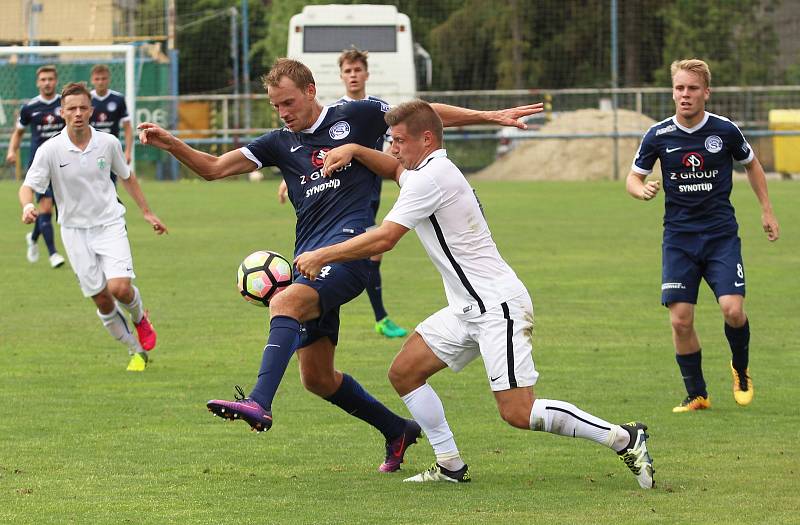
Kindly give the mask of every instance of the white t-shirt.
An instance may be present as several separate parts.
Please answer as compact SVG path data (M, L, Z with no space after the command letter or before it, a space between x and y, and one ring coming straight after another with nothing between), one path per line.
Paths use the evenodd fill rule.
M525 286L499 254L476 196L460 170L449 160L443 148L431 153L416 170L406 170L400 177L401 190L397 201L384 219L415 230L426 251L442 276L449 306L455 315L467 319L477 317L490 308L526 292Z
M58 209L58 221L63 226L77 228L87 228L109 224L119 220L125 215L125 208L118 200L115 186L110 177L111 170L121 179L129 179L130 173L118 138L90 128L92 135L88 146L82 151L70 140L66 129L45 142L36 152L33 162L26 175L24 184L39 193L44 193L51 182Z

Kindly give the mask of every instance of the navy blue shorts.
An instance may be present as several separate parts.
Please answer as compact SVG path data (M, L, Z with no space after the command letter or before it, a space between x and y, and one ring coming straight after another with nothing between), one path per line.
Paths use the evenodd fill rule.
M741 250L741 240L735 232L719 234L665 232L662 247L662 304L666 306L672 303L681 302L696 304L701 279L705 279L717 298L724 295L745 295L745 278Z
M46 193L37 193L35 194L37 203L43 198L49 198L54 201L54 195L53 191L52 184L49 184L45 192Z
M314 282L305 278L295 271L293 282L303 284L315 289L319 295L321 314L319 318L302 323L300 347L306 347L324 336L329 338L337 346L340 321L339 312L340 306L359 296L366 286L370 270L367 259L342 263L334 263L324 267Z

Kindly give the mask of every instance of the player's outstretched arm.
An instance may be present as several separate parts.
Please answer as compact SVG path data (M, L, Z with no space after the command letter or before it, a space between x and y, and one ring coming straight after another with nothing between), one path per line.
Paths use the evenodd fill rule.
M653 180L645 182L646 175L640 174L634 171L631 171L626 178L626 191L633 197L640 200L648 201L654 198L658 192L660 187L660 182L657 180Z
M519 119L543 111L543 103L539 103L500 110L481 111L443 104L435 103L431 105L443 122L444 127L451 127L478 124L494 124L505 126L516 127L520 129L527 129L527 125Z
M768 194L766 178L763 168L756 156L752 161L744 166L751 186L758 200L762 210L761 218L763 228L768 237L769 241L776 241L779 237L779 224L774 214Z
M313 280L317 277L324 266L331 263L363 259L389 251L395 246L400 239L409 229L390 221L384 221L379 227L343 242L298 255L294 261L295 266L301 275Z
M201 177L207 180L214 180L240 174L249 173L258 167L254 162L248 159L238 150L228 152L219 157L208 154L192 148L156 124L145 122L138 126L141 144L149 145L166 151Z
M135 175L131 172L127 179L119 178L126 190L134 200L142 212L146 221L152 225L154 231L159 235L169 232L164 223L151 211Z
M390 155L356 144L347 144L330 150L325 156L323 169L325 176L329 176L338 169L345 166L354 159L360 162L372 172L381 177L397 181L403 169L398 160Z

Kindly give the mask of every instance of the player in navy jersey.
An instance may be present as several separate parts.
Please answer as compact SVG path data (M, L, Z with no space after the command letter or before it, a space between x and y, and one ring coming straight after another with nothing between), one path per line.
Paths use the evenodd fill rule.
M125 142L124 154L126 161L130 165L133 142L133 131L124 96L119 92L109 89L111 78L111 72L107 65L97 64L91 69L90 78L93 88L91 92L93 110L92 119L90 125L99 131L110 134L115 137L119 137L120 128L124 128ZM116 182L116 175L112 172L112 180Z
M155 124L143 123L139 125L141 141L167 151L207 181L250 172L263 166L278 166L287 182L288 195L297 213L295 255L343 241L364 232L371 223L370 195L374 174L357 162L350 163L328 178L321 175L325 153L336 146L353 142L371 148L388 129L383 118L388 106L372 101L358 101L343 105L322 107L316 100L316 89L311 71L301 63L290 59L279 59L264 80L270 102L285 124L285 128L267 133L245 147L218 157L193 149ZM272 425L272 401L292 354L297 351L302 382L305 388L378 429L386 439L386 457L379 469L384 473L399 470L406 448L415 442L420 433L419 424L396 415L369 394L350 376L334 369L334 354L339 332L339 307L360 294L367 283L369 268L366 260L327 265L314 282L295 273L293 284L270 301L270 331L256 385L246 398L240 388L236 401L211 400L207 406L214 414L230 419L243 419L256 431L267 431ZM447 125L463 125L486 122L524 127L518 118L541 111L541 104L504 110L484 112L438 105L437 110Z
M694 311L701 279L705 280L715 294L724 318L724 331L732 353L731 368L735 402L742 406L752 403L754 390L749 371L749 322L743 306L745 293L745 277L738 226L730 199L734 160L744 165L749 181L762 209L762 224L769 240L774 242L779 236L779 226L772 209L763 168L739 128L728 119L705 111L705 104L710 95L710 70L704 61L693 59L673 62L671 69L676 115L651 127L642 140L626 182L627 190L633 197L647 201L654 198L661 186L657 180L645 181L656 161L660 159L665 196L664 233L662 247L662 304L669 308L676 358L688 395L673 411L677 413L709 408L711 404L701 366L701 346L694 327Z
M346 95L338 100L333 104L342 104L358 100L372 100L383 104L387 104L383 99L366 95L366 83L369 77L368 66L368 53L354 48L343 51L338 60L341 78L346 90ZM380 267L383 254L369 257L370 274L366 289L374 314L376 332L389 338L404 337L408 334L407 330L397 325L389 316L383 302L382 293L382 282ZM372 192L370 207L373 212L371 228L376 225L375 218L379 209L382 179L376 176ZM285 203L288 190L285 181L281 181L278 192L279 202ZM375 144L375 150L383 151L387 136L381 136Z
M6 161L9 165L16 163L18 152L26 126L31 128L31 139L30 156L28 166L32 164L36 151L40 145L63 129L65 124L60 114L61 105L60 96L56 91L58 80L56 68L50 64L37 69L36 82L39 94L21 108L15 131L11 135ZM35 221L32 232L26 234L27 258L29 262L33 263L39 260L39 249L37 244L40 233L44 238L49 254L49 262L54 269L63 265L66 259L56 251L52 221L52 213L54 202L52 186L48 186L46 193L37 193L36 198L39 208L39 214Z

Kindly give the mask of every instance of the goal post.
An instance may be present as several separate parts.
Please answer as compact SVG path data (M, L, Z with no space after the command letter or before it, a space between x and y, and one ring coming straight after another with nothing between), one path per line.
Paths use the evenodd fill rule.
M136 103L136 77L135 60L136 46L127 44L113 45L33 46L0 46L0 129L4 138L8 136L16 124L16 115L20 106L38 94L35 82L35 70L42 65L49 64L55 65L58 71L58 90L67 83L84 81L89 84L90 71L93 65L101 63L108 65L112 72L112 81L111 88L123 93L130 118L135 131ZM131 153L131 168L134 168L135 146Z

